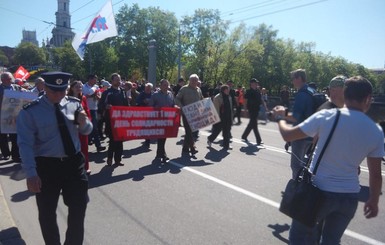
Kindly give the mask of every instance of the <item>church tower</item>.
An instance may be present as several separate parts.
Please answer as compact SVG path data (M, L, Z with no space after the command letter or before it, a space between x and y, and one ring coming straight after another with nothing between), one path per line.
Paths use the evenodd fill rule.
M58 0L58 11L55 13L56 17L56 26L52 31L53 36L50 42L53 46L58 47L60 47L64 45L65 41L70 40L71 42L75 34L72 32L71 23L71 17L69 11L69 4L70 0Z

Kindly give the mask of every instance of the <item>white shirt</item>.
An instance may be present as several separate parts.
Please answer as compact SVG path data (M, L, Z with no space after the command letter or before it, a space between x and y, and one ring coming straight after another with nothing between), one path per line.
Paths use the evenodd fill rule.
M87 103L89 110L97 110L98 108L98 100L95 96L91 97L87 97L90 95L94 95L99 89L99 88L96 84L92 86L91 86L87 83L86 82L83 86L83 95L86 95L87 99Z
M384 148L384 136L381 128L377 125L366 115L362 112L345 108L342 108L340 118L336 128L322 158L315 176L314 177L314 182L321 190L339 193L358 193L360 189L358 174L358 168L362 161L367 157L376 157L380 158L385 155ZM299 125L300 129L307 135L312 137L319 135L318 145L315 151L311 167L312 170L330 132L335 119L336 109L329 110L322 110L314 114Z

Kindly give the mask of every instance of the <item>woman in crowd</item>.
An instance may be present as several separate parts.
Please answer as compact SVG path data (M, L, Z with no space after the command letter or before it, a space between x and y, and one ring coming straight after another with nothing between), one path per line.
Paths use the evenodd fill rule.
M82 89L83 85L81 81L76 80L70 84L70 87L68 92L68 96L72 96L77 98L81 100L81 104L91 121L91 117L90 112L88 108L87 101L86 97L82 94ZM83 154L85 158L85 168L87 172L87 174L88 174L92 173L89 167L88 146L88 135L85 135L79 134L79 137L81 145L81 151Z

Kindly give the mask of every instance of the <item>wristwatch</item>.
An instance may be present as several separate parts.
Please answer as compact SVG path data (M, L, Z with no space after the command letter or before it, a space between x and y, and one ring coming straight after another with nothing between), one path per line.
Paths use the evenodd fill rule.
M285 120L283 116L279 115L275 116L276 123L277 122L279 122L281 120Z

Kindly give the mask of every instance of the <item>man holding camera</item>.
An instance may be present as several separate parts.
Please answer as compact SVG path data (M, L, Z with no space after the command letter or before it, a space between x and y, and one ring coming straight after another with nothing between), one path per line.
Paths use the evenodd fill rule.
M369 218L377 217L379 210L379 197L381 193L382 180L381 171L381 159L385 155L383 143L384 139L382 130L365 114L371 106L373 87L367 79L360 76L350 78L343 82L344 88L345 107L338 109L322 110L317 112L296 126L292 127L285 122L285 108L279 105L273 109L274 117L278 122L279 130L284 140L291 141L318 136L318 141L309 170L313 172L317 161L328 137L335 119L338 110L341 114L335 130L320 162L316 173L313 177L313 182L322 192L323 198L317 213L317 222L323 221L322 227L317 226L310 228L295 220L292 222L289 236L290 244L317 244L320 236L320 244L340 244L340 239L354 216L358 206L360 188L358 168L366 157L369 174L369 197L364 206L364 217Z

